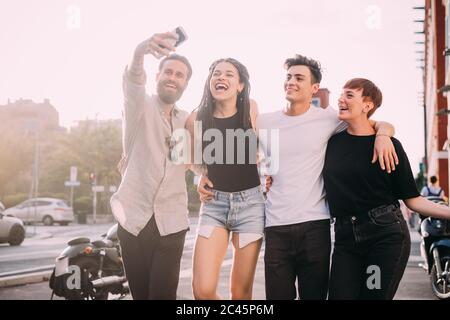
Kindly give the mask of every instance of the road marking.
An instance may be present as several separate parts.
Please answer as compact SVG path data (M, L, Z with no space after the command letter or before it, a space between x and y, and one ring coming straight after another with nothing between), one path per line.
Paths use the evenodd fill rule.
M0 278L15 276L22 275L26 274L31 273L41 272L51 270L55 267L54 263L53 265L47 265L35 268L23 269L16 271L7 272L3 273L0 273Z
M55 250L50 250L34 252L30 252L20 253L5 255L0 256L0 262L5 262L23 260L21 259L30 260L40 258L55 258L60 254L62 250L60 249L53 249Z

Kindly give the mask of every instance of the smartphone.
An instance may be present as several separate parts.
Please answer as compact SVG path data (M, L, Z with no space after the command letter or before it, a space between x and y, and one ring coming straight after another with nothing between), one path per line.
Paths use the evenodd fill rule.
M188 38L187 34L184 29L180 26L173 31L178 34L179 38L178 39L174 45L176 47L178 46L187 40Z

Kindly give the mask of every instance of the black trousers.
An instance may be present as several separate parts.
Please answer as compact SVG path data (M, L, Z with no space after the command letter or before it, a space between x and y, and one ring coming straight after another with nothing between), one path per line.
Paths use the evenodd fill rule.
M118 233L125 270L133 299L138 300L175 300L179 280L180 264L183 249L187 230L165 236L161 236L158 230L154 216L137 237L129 233L119 225Z
M265 260L265 272L266 298L269 300L292 300L297 298L296 281L298 282L298 297L303 300L323 300L327 298L329 276L331 244L330 229L330 219L324 220L312 221L293 225L269 227L265 228L265 237L266 241L264 262Z
M358 299L369 300L390 300L394 297L407 264L411 245L408 227L398 206L394 204L380 207L372 210L366 214L350 217L337 218L335 225L335 244L333 253L330 283L330 300L354 300Z

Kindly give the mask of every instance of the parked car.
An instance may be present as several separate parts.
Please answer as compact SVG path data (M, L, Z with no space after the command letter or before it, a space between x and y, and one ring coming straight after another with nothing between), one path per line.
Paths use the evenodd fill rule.
M2 213L5 209L5 207L2 203L1 201L0 204L0 213Z
M0 243L8 243L13 246L20 245L23 241L25 237L25 231L23 223L20 219L6 216L2 213L0 213Z
M37 223L42 222L44 225L49 226L58 223L61 225L66 225L69 223L74 221L74 215L73 210L64 200L51 198L33 198L25 201L13 207L9 208L4 211L4 215L18 218L27 224L35 222Z

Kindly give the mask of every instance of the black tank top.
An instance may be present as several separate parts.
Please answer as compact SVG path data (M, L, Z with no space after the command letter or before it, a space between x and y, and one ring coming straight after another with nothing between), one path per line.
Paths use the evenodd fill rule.
M256 135L253 129L244 132L240 121L242 113L238 112L234 115L227 118L214 118L214 128L219 130L222 135L222 152L223 156L221 164L216 162L212 164L207 163L208 177L214 185L214 189L226 192L237 192L256 187L260 185L260 180L255 159L256 159L257 145ZM211 149L214 142L214 137L211 141L203 142L203 160L209 153L217 160L215 150ZM232 151L235 153L228 155L228 164L227 161L227 140L230 142L234 140L234 149L230 144L229 153ZM241 131L246 133L245 138L238 139L235 129L241 129ZM232 136L228 133L229 137L227 138L227 129L230 129ZM238 154L239 149L245 152L242 154Z

